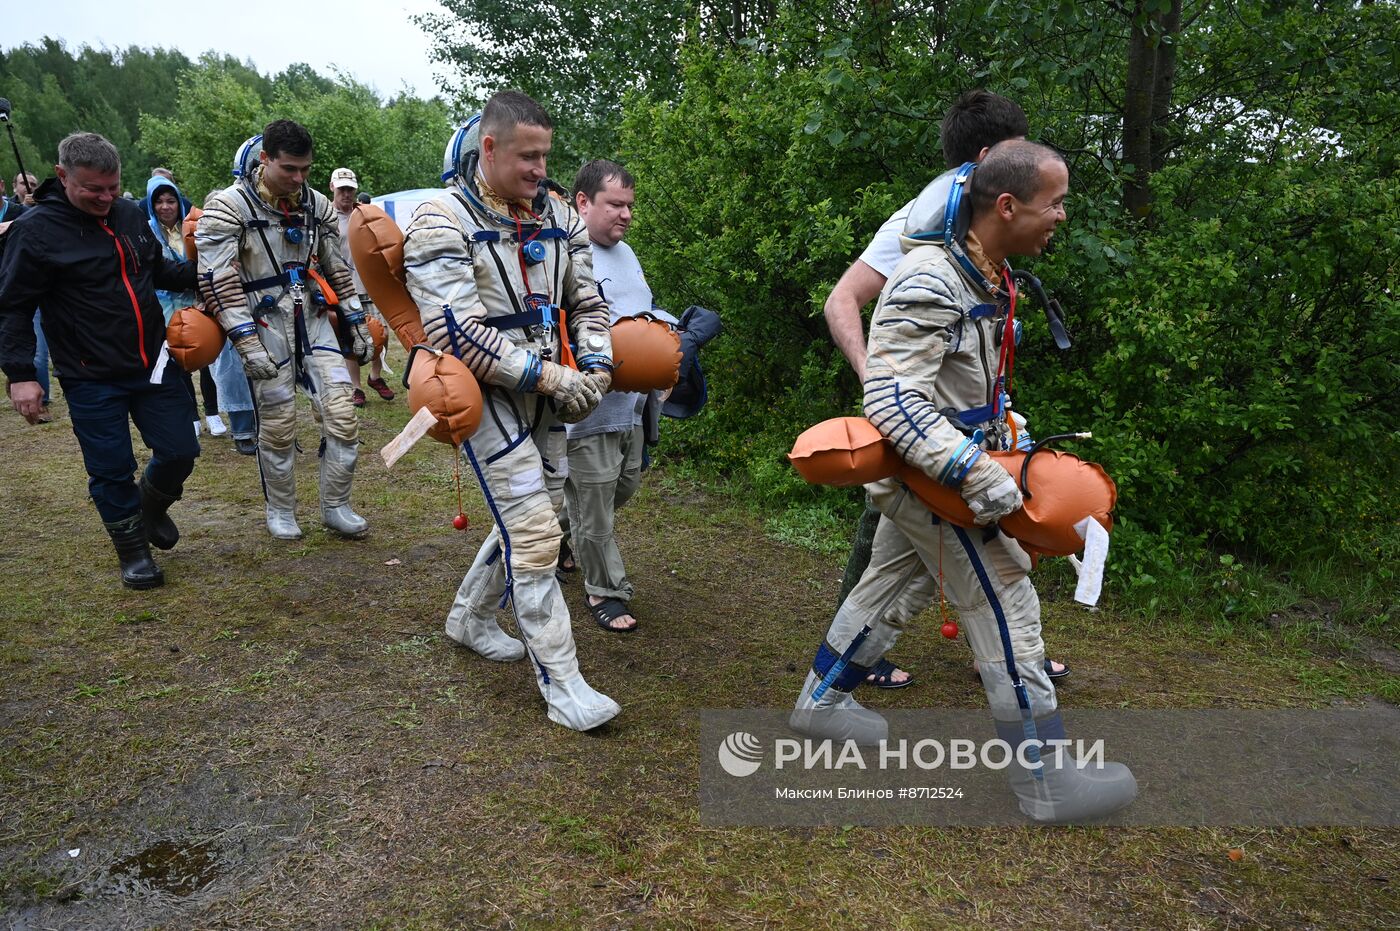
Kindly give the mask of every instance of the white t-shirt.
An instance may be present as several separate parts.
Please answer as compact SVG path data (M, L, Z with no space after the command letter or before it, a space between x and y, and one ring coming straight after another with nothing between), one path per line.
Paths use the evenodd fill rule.
M609 304L612 322L652 310L653 295L633 250L623 240L610 248L591 243L594 276L600 296ZM639 392L608 392L591 415L580 423L566 425L569 438L579 438L597 434L626 431L641 423L641 414L646 395Z
M351 216L349 212L343 213L336 211L338 220L341 251L344 260L348 266L351 273L354 286L358 295L364 297L366 293L354 262L348 239L348 224Z
M914 202L911 200L886 220L880 227L859 259L888 280L904 255L900 242L900 237Z

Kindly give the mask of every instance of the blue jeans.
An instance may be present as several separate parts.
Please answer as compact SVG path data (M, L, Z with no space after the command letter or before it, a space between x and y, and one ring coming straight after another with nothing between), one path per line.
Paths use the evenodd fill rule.
M136 467L128 420L135 424L152 455L145 471L146 478L160 492L178 498L200 452L191 424L196 417L193 398L183 383L175 364L168 365L163 384L153 385L143 378L99 382L61 378L74 433L79 443L88 475L90 495L103 521L109 524L129 518L140 510L140 494L133 477Z
M37 380L43 391L43 402L46 406L50 400L49 352L45 336L41 324L41 312L36 310L33 320L33 325L36 337L36 346L35 365L37 372Z
M254 411L247 410L245 411L229 411L230 427L233 439L254 439L257 434L257 429Z

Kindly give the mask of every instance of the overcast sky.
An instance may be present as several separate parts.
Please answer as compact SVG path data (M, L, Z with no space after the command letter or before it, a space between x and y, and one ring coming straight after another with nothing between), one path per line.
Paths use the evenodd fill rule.
M178 48L192 59L208 50L252 61L260 72L273 75L295 62L306 62L328 77L338 69L375 88L383 97L395 94L407 86L423 98L441 92L439 74L447 74L429 62L427 35L409 19L412 14L442 10L434 0L245 0L227 3L181 2L162 4L129 0L60 0L53 8L42 2L8 4L0 43L6 48L37 42L45 36L63 39L74 53L83 44L120 50L130 46Z

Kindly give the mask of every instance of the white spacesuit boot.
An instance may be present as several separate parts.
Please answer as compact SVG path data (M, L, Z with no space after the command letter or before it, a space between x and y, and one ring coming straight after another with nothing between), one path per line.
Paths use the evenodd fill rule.
M332 436L326 436L320 464L320 502L323 521L328 528L342 535L351 537L363 535L368 529L368 522L350 507L350 493L357 456L356 443L343 441Z
M1058 709L1055 687L1045 669L1043 644L1039 635L1039 601L1028 577L1007 586L988 585L989 602L976 608L960 609L998 734L1014 751L1007 775L1022 812L1038 822L1063 823L1089 821L1106 816L1130 804L1136 796L1136 781L1124 764L1089 760L1082 767L1069 748L1051 743L1065 740L1065 728ZM1015 659L1019 688L1013 680L1006 659L1008 646ZM1033 740L1040 744L1022 748L1024 742Z
M296 540L303 536L295 518L296 494L293 466L295 453L295 446L282 450L273 450L260 442L258 450L258 457L266 499L266 521L269 532L275 538L285 540Z
M860 705L850 693L866 679L872 664L882 657L894 640L894 629L883 623L861 629L853 638L845 631L857 612L848 598L834 621L828 635L819 648L789 720L789 726L806 736L837 741L851 740L862 746L875 745L888 738L888 724L881 715ZM839 653L829 643L833 638L848 645Z
M480 549L473 564L460 585L446 620L445 633L451 639L489 660L507 662L519 660L525 656L525 645L501 629L496 618L500 600L505 588L505 566L497 531L493 529Z
M568 614L552 568L546 572L517 575L514 580L512 597L518 624L535 664L538 686L546 702L548 719L558 724L580 731L587 731L613 719L621 710L617 702L590 687L579 670Z
M1029 751L1015 753L1011 764L1007 769L1009 781L1022 812L1035 821L1049 823L1078 823L1102 818L1125 807L1135 799L1137 788L1134 776L1123 763L1077 759L1070 747L1051 743L1066 740L1065 727L1057 709L1045 716L1033 717L1034 739L1048 745L1040 749L1038 767ZM990 702L997 695L993 705L997 734L1016 752L1029 737L1024 719L1017 711L1013 685L1004 663L980 662L981 677ZM1045 678L1044 687L1053 688L1044 670L1042 661L1036 665L1017 663L1023 681L1037 675ZM1021 758L1029 760L1032 766L1022 765Z

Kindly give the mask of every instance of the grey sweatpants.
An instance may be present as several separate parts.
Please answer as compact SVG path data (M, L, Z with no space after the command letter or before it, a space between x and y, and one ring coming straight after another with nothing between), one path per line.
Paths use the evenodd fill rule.
M599 598L615 598L628 603L634 594L615 536L614 515L640 488L644 429L638 425L631 430L597 434L568 441L568 467L564 490L569 535L575 560L581 566L586 593Z

